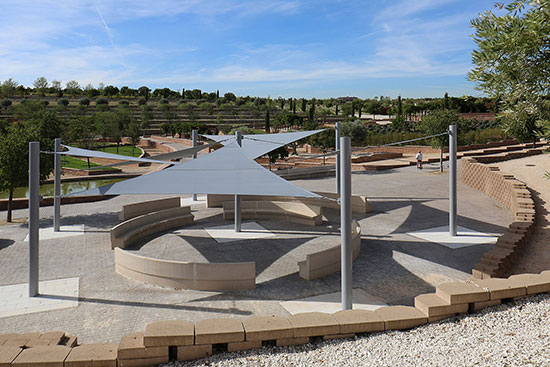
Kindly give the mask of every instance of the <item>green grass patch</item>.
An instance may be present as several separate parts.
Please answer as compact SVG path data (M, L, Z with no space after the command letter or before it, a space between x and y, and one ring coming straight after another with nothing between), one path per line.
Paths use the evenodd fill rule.
M70 168L75 169L88 169L87 159L81 159L69 156L63 156L62 159L62 167ZM101 166L90 161L90 168L93 169ZM110 166L109 168L105 168L108 169L112 169Z
M99 146L96 150L108 153L115 154L123 155L133 157L138 157L141 155L141 151L139 148L131 146L132 145L120 145L118 148L118 153L117 150L117 146L115 145L111 145L104 148Z

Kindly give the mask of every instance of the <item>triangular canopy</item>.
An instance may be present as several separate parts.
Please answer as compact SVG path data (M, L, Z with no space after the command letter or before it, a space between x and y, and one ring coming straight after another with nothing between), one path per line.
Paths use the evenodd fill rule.
M61 145L68 150L66 151L61 151L56 154L75 156L93 158L102 158L106 159L127 161L140 162L152 163L167 164L173 164L173 162L167 162L159 160L150 159L144 158L139 158L109 153L78 148L65 145Z
M243 135L242 138L242 151L251 159L255 159L280 147L323 131L323 129L318 130L273 134L265 134ZM211 139L226 145L236 141L236 135L201 135L207 138Z
M321 197L287 181L267 170L252 160L245 154L243 149L233 142L216 151L193 160L178 164L164 170L144 175L131 179L105 186L73 194L69 196L121 194L224 194L308 197Z

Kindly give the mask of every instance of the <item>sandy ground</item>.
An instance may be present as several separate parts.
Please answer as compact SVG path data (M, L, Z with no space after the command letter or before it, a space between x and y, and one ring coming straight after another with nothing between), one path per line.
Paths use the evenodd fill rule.
M502 162L494 165L497 166L504 172L513 174L516 178L526 183L531 190L536 207L537 215L537 222L535 230L525 247L523 252L517 260L512 272L513 274L529 272L534 273L550 269L550 180L543 177L546 171L550 172L550 155L548 154L534 156Z

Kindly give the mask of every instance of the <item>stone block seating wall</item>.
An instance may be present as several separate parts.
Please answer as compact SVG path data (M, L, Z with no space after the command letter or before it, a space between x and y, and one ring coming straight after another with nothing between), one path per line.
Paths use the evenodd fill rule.
M243 201L241 204L241 216L243 219L272 218L287 219L294 222L312 226L316 226L322 224L322 207L296 202L262 201ZM234 201L223 202L223 219L230 220L234 218Z
M115 269L117 273L134 280L150 284L171 288L210 291L243 290L254 289L256 272L254 262L232 263L198 263L156 259L137 255L119 248L115 248Z
M141 215L125 221L117 225L110 230L111 242L111 248L119 247L124 248L130 247L134 242L149 235L192 224L194 223L194 218L190 211L190 206L160 210Z
M435 293L418 295L415 299L415 307L401 306L386 306L373 311L356 309L339 311L333 314L314 312L297 314L286 317L268 315L264 316L253 316L246 319L206 319L194 323L184 320L159 321L147 324L144 331L123 336L119 344L94 344L77 346L74 337L65 336L62 332L14 334L0 335L0 366L31 366L39 367L62 366L129 366L148 366L168 362L171 358L181 361L193 360L210 356L215 350L231 352L261 348L264 343L273 343L278 346L296 345L334 338L349 338L355 335L388 330L405 330L460 314L471 313L520 297L550 292L550 271L544 271L539 274L529 274L515 275L508 278L476 279L471 281L444 283L437 286Z
M341 270L341 245L339 245L334 247L306 255L306 260L298 263L300 277L307 280L312 280L330 275ZM361 229L357 221L353 220L352 223L352 260L355 261L360 254L361 238Z
M319 206L323 208L338 209L341 207L336 200L339 194L326 192L313 192L319 195L333 200L322 199L276 196L241 195L241 201L285 201L300 202L306 204ZM352 202L352 212L364 214L370 212L371 208L365 196L356 195L352 195L351 204ZM231 195L211 194L207 194L207 208L222 207L224 202L229 202L235 197Z
M496 167L492 167L478 162L478 158L462 158L461 181L467 185L483 192L501 203L512 212L514 219L504 234L498 238L495 247L485 253L478 264L477 263L472 271L473 277L480 279L505 276L510 269L515 259L533 230L535 222L535 205L527 186L512 175L503 173Z
M123 221L145 214L165 209L175 208L181 206L181 201L180 197L172 197L168 198L135 203L126 205L123 206L121 212L119 212L119 219Z

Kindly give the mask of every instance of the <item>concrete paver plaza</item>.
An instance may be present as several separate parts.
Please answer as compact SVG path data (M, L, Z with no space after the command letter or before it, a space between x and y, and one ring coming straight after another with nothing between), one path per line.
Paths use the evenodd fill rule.
M0 318L0 333L60 330L78 337L82 343L118 342L123 335L144 330L147 323L160 320L185 319L192 321L220 317L245 317L261 314L289 315L281 303L340 291L340 273L312 281L299 278L297 262L304 260L307 253L332 246L339 242L339 213L335 210L325 210L326 221L319 227L307 227L287 221L255 220L275 236L218 243L204 229L230 224L222 218L220 208L205 209L203 203L192 207L196 223L191 226L153 236L142 241L132 250L144 255L173 260L215 262L256 261L257 288L249 291L213 292L167 289L130 280L114 272L114 253L110 247L109 229L119 222L117 213L124 204L155 199L160 196L119 196L106 201L62 206L62 226L84 225L84 232L74 231L70 237L46 237L40 240L40 281L79 277L78 296L78 305L74 307ZM484 244L452 249L407 233L448 225L448 174L439 174L437 165L427 165L420 171L413 167L363 174L354 174L352 178L352 193L367 196L373 208L372 212L364 215L353 214L362 227L361 255L353 264L353 286L382 304L412 305L414 296L434 291L434 286L444 281L468 279L473 266L492 245ZM483 194L458 183L458 225L490 235L502 234L512 218L503 207ZM23 242L28 232L27 223L0 227L0 286L21 284L28 282L28 242ZM297 185L314 191L334 191L334 177L293 181ZM41 228L51 227L53 219L52 207L40 208ZM13 217L27 217L27 210L16 210Z

